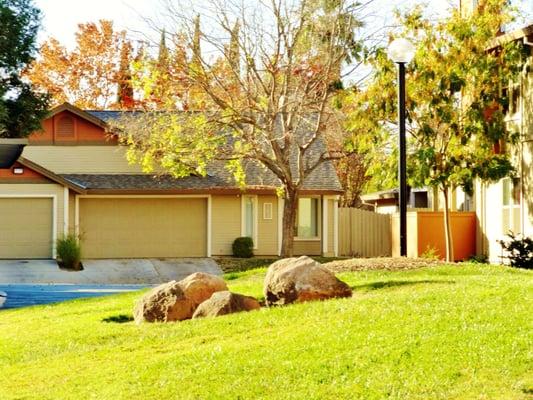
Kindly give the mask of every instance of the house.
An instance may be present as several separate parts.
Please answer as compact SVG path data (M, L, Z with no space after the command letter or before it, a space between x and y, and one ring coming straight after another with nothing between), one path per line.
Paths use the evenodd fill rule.
M22 156L11 169L0 171L0 258L56 258L55 240L68 232L79 234L83 258L136 258L205 257L231 255L232 242L239 236L252 236L257 256L274 256L280 253L283 203L276 195L277 180L268 171L255 167L248 170L246 191L239 189L230 173L220 164L212 164L206 177L192 176L177 180L171 176L144 174L139 165L130 165L125 156L126 150L118 141L117 137L107 133L108 121L121 115L112 111L84 111L67 103L53 109L43 124L43 131L32 134ZM294 250L297 255L337 255L338 198L342 191L332 163L324 163L306 180L299 202Z
M366 207L378 213L385 214L391 214L399 212L399 193L398 189L390 189L361 195L361 200ZM432 196L433 192L427 188L408 188L409 194L408 192L407 206L408 208L427 209L432 207Z
M505 178L496 183L490 184L477 183L475 189L475 209L478 221L477 252L487 256L491 262L501 262L503 254L499 240L508 239L505 235L510 231L533 237L533 24L524 28L509 32L497 37L494 41L494 49L508 41L520 41L525 47L527 55L521 74L517 82L509 82L509 87L502 89L509 91L510 102L506 120L509 129L520 134L518 144L511 146L501 146L500 151L508 151L511 156L516 172L515 178Z

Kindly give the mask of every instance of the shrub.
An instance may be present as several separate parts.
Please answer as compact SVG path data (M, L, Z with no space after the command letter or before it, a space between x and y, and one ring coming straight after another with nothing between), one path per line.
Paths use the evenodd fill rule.
M233 256L241 258L249 258L253 256L253 241L251 237L239 237L234 240L232 247Z
M507 236L511 239L508 241L500 240L499 242L502 247L508 254L505 258L508 258L512 267L528 269L533 269L533 238L525 237L520 238L511 232Z
M69 234L57 239L56 243L57 251L57 255L60 260L60 266L67 269L78 270L82 270L81 263L81 250L78 237L73 234Z
M468 261L472 263L481 264L487 264L489 261L488 255L486 254L482 254L478 255L472 255L469 259Z
M437 249L433 246L427 245L426 250L419 256L422 258L430 260L438 260L439 258L439 254Z

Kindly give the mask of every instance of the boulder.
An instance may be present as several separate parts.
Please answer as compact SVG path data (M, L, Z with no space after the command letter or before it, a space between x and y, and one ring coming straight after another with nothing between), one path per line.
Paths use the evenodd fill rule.
M288 258L280 260L272 264L269 268L266 275L264 285L264 292L267 305L282 305L296 302L300 302L340 297L349 297L353 294L351 288L345 283L341 281L329 270L309 257L304 256L297 258Z
M134 308L134 319L136 323L147 322L167 322L191 319L197 304L186 296L181 286L181 282L171 281L156 287L142 297L136 304Z
M229 290L223 278L215 275L199 272L197 272L188 276L179 282L179 284L185 295L188 298L198 305L211 297L216 292Z
M215 293L207 300L200 304L194 313L193 318L212 317L238 312L255 310L260 308L260 304L255 298L225 291L221 291Z

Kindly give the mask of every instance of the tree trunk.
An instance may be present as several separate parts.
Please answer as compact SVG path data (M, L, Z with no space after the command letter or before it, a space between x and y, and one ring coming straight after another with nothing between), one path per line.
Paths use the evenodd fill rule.
M294 234L298 201L298 191L293 188L285 188L282 228L282 234L281 257L292 257L293 255Z
M447 187L443 187L444 202L444 206L443 210L444 214L444 229L446 249L446 262L453 262L454 260L453 242L451 226L451 221L449 211L449 195Z

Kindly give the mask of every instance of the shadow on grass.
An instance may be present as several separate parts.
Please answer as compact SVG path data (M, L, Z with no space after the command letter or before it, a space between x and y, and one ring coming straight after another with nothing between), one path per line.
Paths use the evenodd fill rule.
M120 315L115 315L107 317L102 319L102 322L111 323L125 323L130 322L134 320L133 316L124 314L118 314Z
M409 286L428 284L454 284L456 281L446 280L425 280L411 281L408 280L404 281L379 281L361 285L355 285L350 287L354 290L367 290L369 291L396 287Z

